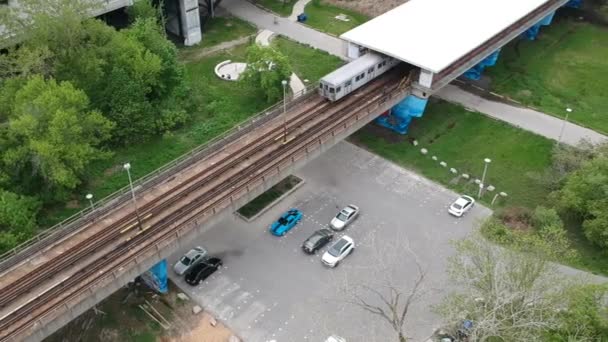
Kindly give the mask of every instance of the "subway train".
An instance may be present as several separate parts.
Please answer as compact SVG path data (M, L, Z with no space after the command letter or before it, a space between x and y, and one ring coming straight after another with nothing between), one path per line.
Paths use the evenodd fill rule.
M383 55L369 52L339 68L320 79L319 90L320 95L332 101L337 101L385 72L400 62L399 60Z

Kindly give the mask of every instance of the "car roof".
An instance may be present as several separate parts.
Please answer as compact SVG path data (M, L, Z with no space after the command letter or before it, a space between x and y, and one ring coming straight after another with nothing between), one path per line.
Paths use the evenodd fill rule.
M353 241L354 240L350 237L346 235L344 235L339 239L343 240L342 239L352 243Z
M185 256L186 256L190 258L191 258L195 256L202 253L201 251L195 249L191 249L191 250L187 252Z
M472 201L469 198L462 196L455 201L455 204L465 205L466 204Z

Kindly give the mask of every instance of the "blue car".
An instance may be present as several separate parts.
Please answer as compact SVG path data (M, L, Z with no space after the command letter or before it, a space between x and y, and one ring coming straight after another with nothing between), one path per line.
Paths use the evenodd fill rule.
M299 210L295 209L291 209L284 214L276 221L271 224L270 229L270 233L276 236L283 236L296 225L298 221L300 221L303 215Z

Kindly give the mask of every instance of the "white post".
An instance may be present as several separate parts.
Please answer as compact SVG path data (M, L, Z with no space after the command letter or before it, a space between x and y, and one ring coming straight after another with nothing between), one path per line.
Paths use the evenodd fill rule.
M90 205L91 209L92 212L94 209L94 205L92 200L93 196L93 195L89 193L85 196L87 200L89 200Z
M134 188L132 183L132 179L130 174L130 170L131 166L130 163L124 163L123 168L127 171L129 182L130 188L132 196L132 200L135 210L137 220L138 224L140 230L144 230L143 229L138 209L135 196Z
M563 133L565 129L566 122L568 121L569 113L573 112L572 111L572 109L568 107L567 109L566 107L566 114L561 126L560 133L558 137L557 143L560 144L562 139Z
M478 199L479 197L480 199L484 185L486 175L488 166L491 162L491 159L487 158L485 158L484 161L484 169L482 177L481 182L479 185Z

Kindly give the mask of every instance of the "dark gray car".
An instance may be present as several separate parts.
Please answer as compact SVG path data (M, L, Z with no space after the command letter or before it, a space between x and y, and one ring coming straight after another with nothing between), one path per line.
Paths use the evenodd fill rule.
M305 241L302 246L303 251L308 254L312 254L332 240L334 235L332 231L328 229L321 229L316 231L307 239Z

